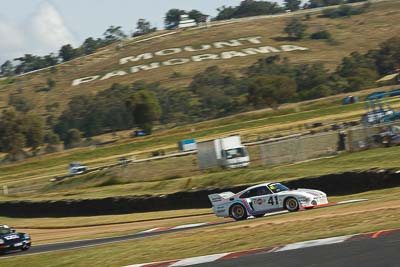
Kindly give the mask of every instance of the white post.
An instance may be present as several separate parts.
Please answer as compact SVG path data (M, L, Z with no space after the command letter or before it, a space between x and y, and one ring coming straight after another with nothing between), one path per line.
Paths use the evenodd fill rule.
M8 191L8 186L7 185L3 185L3 193L6 197L7 196L9 192Z

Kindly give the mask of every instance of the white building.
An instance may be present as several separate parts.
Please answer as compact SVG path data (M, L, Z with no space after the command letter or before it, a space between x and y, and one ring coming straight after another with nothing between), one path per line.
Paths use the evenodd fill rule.
M180 21L178 27L179 28L188 28L197 26L197 24L195 20L194 19L190 19L188 15L184 14L186 15L181 15L180 17Z

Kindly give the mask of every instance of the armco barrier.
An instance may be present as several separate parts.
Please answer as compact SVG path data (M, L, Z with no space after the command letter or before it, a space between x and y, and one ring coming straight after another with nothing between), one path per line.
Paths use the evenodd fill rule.
M173 194L156 196L126 197L113 197L101 199L70 200L48 201L41 201L37 202L29 201L18 201L0 202L0 216L19 217L57 217L80 216L102 215L157 211L196 208L209 208L210 204L207 196L212 193L216 193L226 191L239 192L248 186L237 186L237 187L179 192ZM310 188L322 190L329 195L327 196L353 194L373 190L395 187L400 186L400 173L384 170L370 170L372 171L354 172L349 172L334 174L330 174L318 177L313 177L281 182L292 188Z

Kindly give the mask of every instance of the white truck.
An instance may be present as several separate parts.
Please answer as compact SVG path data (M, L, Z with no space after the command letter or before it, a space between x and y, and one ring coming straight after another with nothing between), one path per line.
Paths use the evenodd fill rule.
M231 136L197 143L197 148L198 152L197 154L198 162L200 169L205 169L213 167L220 166L226 168L234 168L245 167L249 165L250 161L249 155L245 146L242 145L241 140L239 135L234 135L236 136Z

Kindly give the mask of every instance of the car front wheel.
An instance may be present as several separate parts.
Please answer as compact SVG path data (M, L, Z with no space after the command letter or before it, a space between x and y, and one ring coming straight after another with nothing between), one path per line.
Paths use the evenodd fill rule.
M30 247L30 245L25 245L20 249L23 251L27 251Z
M300 206L298 200L292 197L285 199L285 207L289 212L293 212L298 211Z

